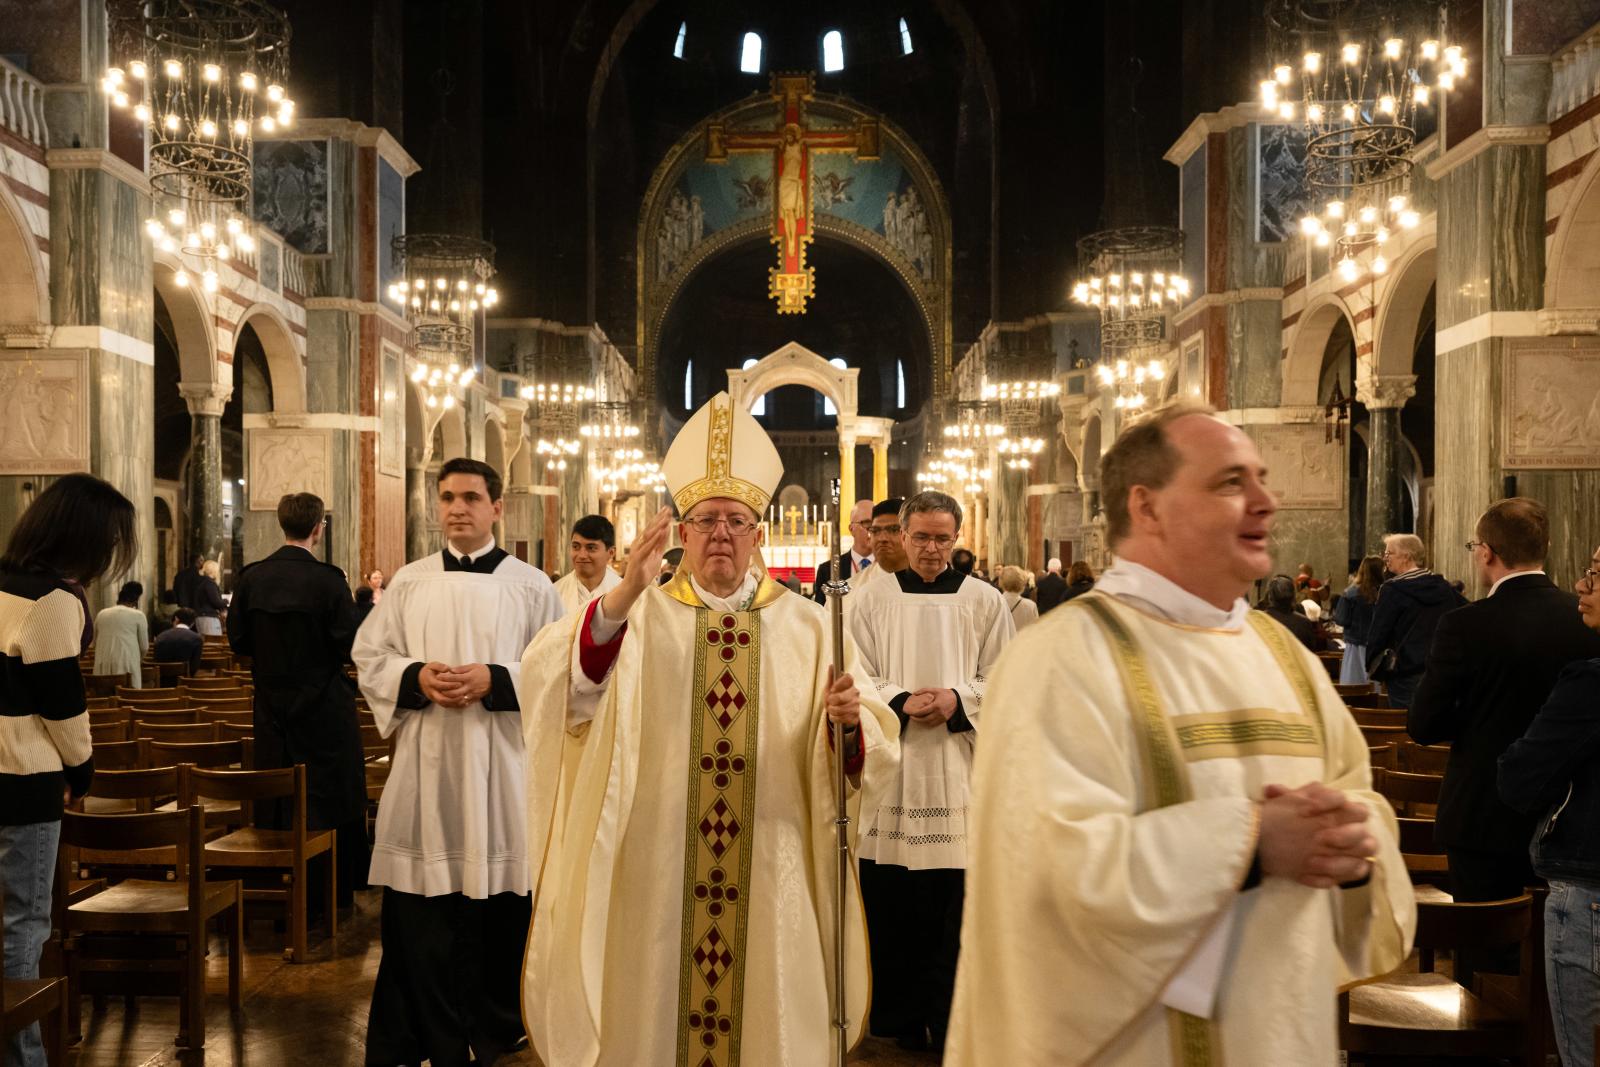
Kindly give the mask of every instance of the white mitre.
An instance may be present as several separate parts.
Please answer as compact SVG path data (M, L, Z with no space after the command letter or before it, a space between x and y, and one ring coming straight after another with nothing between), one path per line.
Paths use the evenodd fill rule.
M662 464L662 472L679 514L684 515L701 501L710 498L731 498L746 504L760 517L766 510L784 472L778 452L760 424L749 412L735 407L727 391L718 393L691 416L670 445Z

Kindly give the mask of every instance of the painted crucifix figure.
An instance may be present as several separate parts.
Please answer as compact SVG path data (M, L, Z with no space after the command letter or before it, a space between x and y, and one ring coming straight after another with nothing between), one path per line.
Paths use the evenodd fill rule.
M804 104L814 97L814 74L773 73L771 95L781 108L773 130L730 129L718 122L707 127L705 159L709 162L726 162L732 152L761 152L770 154L773 161L773 215L770 240L779 247L779 265L769 270L769 295L777 300L779 313L803 313L814 290L814 269L806 266L806 247L813 239L811 183L811 155L821 152L852 152L859 160L879 159L879 123L863 119L848 129L811 129L806 126Z

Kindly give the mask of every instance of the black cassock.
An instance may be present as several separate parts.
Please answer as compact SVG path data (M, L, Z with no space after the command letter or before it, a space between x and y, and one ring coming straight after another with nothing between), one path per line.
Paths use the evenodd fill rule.
M228 638L235 653L251 656L254 685L254 761L258 769L306 764L309 828L338 830L339 898L345 903L353 889L364 885L368 854L365 827L367 797L361 733L355 709L355 690L344 671L358 624L352 594L341 571L300 547L288 545L242 570L228 613ZM265 828L288 828L288 805L257 806L257 823Z

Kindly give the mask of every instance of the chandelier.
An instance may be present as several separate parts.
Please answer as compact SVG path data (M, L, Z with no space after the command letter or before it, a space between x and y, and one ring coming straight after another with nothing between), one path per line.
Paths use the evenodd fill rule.
M1032 467L1032 457L1043 451L1045 444L1042 438L1025 436L1001 438L996 447L997 453L1003 457L1006 467L1013 470L1026 470Z
M1176 228L1156 226L1131 226L1095 232L1079 240L1078 249L1082 277L1073 285L1073 300L1100 311L1102 352L1116 351L1161 343L1165 335L1166 315L1177 310L1190 295L1192 283L1182 275L1183 233Z
M427 406L454 407L454 393L471 382L475 374L475 334L482 315L498 303L498 292L487 284L494 275L494 245L478 239L444 234L398 234L392 241L392 255L404 278L389 285L387 296L411 326L410 344L419 360L412 379L425 387Z
M290 26L285 13L258 0L107 0L111 64L99 82L112 108L131 112L146 133L155 214L146 221L146 231L159 249L197 259L204 289L218 289L217 264L255 250L249 222L253 179L253 140L257 132L270 134L293 125L296 104L284 88L288 75ZM191 283L187 270L179 270L174 281L182 287Z
M1164 365L1158 359L1152 359L1143 364L1120 359L1113 364L1103 363L1096 369L1101 386L1115 392L1114 407L1121 411L1137 412L1146 407L1150 400L1145 391L1147 385L1158 387L1166 374Z
M1261 106L1278 120L1302 125L1306 139L1305 186L1313 210L1301 219L1301 232L1315 247L1327 249L1345 282L1357 281L1363 272L1357 257L1371 248L1370 273L1382 276L1389 268L1382 248L1395 233L1416 228L1421 218L1410 202L1410 186L1419 127L1468 72L1465 50L1434 35L1430 7L1402 0L1272 0L1266 14L1279 56L1300 52L1297 60L1281 59L1260 84Z

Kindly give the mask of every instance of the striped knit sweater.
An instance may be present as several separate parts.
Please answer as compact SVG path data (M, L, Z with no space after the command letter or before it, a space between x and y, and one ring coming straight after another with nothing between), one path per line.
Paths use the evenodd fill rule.
M0 748L0 825L17 825L61 819L64 785L77 796L86 792L93 773L91 736L79 661L87 615L81 599L57 577L33 573L0 573Z

